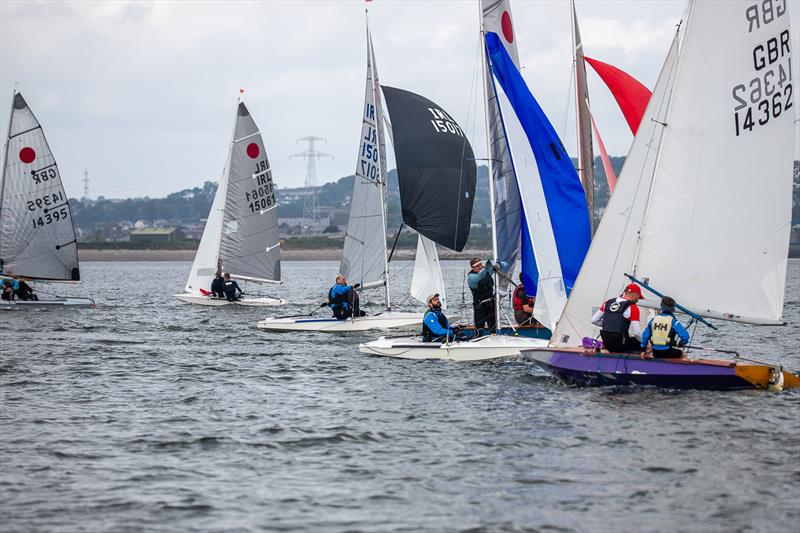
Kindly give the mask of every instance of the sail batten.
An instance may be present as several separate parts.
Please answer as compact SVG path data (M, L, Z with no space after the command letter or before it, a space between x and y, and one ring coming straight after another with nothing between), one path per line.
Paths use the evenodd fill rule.
M69 202L61 180L60 173L41 126L20 93L14 92L5 155L0 183L0 273L50 281L80 281L80 276L75 233Z

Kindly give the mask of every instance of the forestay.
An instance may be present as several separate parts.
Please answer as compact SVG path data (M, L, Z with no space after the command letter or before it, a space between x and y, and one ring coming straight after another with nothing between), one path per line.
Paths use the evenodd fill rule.
M419 235L415 261L410 290L411 296L423 303L427 305L427 297L431 294L439 294L442 307L446 309L446 297L443 276L435 244L433 242L422 235Z
M386 234L384 209L386 166L383 115L378 79L371 37L368 30L367 35L368 44L366 85L362 119L362 127L348 223L340 268L340 272L345 275L350 283L359 283L363 286L381 286L387 284L386 259Z
M244 103L239 102L233 141L231 149L225 191L225 199L222 223L219 257L222 268L236 278L263 282L280 280L280 259L278 218L276 197L272 174L259 130Z
M34 279L60 281L76 281L80 280L75 231L67 196L64 190L57 165L40 125L20 93L14 92L4 166L0 183L0 272Z
M472 149L461 128L449 114L438 105L424 97L405 90L383 86L386 102L392 121L392 130L397 164L403 221L418 232L439 244L456 251L462 251L468 238L476 183L476 165Z

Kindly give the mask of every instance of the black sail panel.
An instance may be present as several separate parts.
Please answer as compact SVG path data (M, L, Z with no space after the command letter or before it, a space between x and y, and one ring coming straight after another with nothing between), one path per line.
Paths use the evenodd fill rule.
M455 251L462 251L468 239L476 184L476 166L473 151L464 133L452 117L438 105L424 97L405 90L382 86L391 121L400 190L403 221L421 234L439 244Z

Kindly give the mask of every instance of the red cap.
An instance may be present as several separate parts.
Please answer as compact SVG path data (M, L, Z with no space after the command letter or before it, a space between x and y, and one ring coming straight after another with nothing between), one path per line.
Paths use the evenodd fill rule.
M636 284L635 283L631 283L625 288L625 292L629 292L636 293L641 297L643 296L642 293L641 288Z

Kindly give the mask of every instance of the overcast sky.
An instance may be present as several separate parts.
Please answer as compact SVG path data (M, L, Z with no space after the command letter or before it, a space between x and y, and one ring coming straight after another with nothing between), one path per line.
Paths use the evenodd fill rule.
M0 1L0 122L5 129L15 81L43 126L70 196L80 196L84 169L89 169L91 197L158 196L218 179L228 151L238 90L245 89L244 98L262 133L277 185L287 187L304 185L305 163L289 156L306 148L295 139L312 134L328 139L320 148L336 157L318 162L319 183L353 173L359 141L364 90L366 45L364 9L367 5L381 83L419 92L445 108L469 134L477 158L485 154L479 79L478 1L272 2L245 1L73 2ZM576 1L586 55L620 66L652 89L686 1ZM571 79L569 4L566 0L518 1L511 2L524 78L560 134L566 126L565 147L575 154L574 103L568 101ZM592 109L610 155L625 155L632 138L621 114L597 75L589 72ZM796 49L800 2L789 0ZM799 53L795 50L793 72L800 73Z

